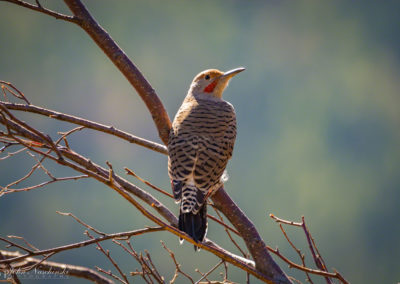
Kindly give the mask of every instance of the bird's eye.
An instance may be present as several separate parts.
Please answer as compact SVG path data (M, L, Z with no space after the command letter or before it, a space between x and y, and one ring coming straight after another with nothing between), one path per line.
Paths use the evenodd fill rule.
M206 75L205 78L207 80L211 79L210 78L210 75Z

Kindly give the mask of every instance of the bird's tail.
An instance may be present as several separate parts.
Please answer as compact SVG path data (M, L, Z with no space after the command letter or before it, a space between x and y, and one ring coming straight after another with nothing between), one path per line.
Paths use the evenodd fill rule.
M179 230L183 231L193 238L197 242L202 242L205 238L207 230L207 204L204 204L196 215L191 212L185 213L180 212L179 219ZM199 250L198 246L194 246L195 251Z

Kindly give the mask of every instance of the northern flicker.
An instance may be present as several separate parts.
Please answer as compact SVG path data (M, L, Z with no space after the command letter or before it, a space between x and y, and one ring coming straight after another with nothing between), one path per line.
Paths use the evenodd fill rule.
M169 154L168 163L168 169L175 201L180 204L179 229L187 233L197 242L203 242L207 229L207 207L206 200L214 191L218 189L227 178L225 171L226 166L232 154L236 136L236 116L233 106L228 102L222 99L222 95L231 78L246 69L239 68L224 72L214 69L203 71L196 76L191 84L188 93L174 119L169 136L168 149Z

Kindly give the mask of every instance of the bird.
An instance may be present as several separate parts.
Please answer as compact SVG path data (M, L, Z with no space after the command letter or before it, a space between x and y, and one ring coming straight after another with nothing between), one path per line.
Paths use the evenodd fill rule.
M207 232L207 198L217 191L228 178L225 169L229 160L232 156L234 146L236 138L236 115L233 105L222 98L223 93L232 77L246 69L241 67L224 72L214 69L208 69L196 75L192 82L185 98L174 118L170 132L167 146L168 150L168 173L171 181L172 191L176 203L180 203L178 228L189 235L196 243L203 242ZM195 244L195 252L199 249Z

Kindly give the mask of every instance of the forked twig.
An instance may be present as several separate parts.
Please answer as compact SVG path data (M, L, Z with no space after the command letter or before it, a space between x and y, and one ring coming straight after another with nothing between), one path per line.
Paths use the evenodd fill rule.
M194 284L195 283L192 277L188 275L188 274L181 270L181 266L177 261L173 252L167 247L163 241L160 241L162 246L169 254L175 265L175 273L173 277L170 282L170 283L174 283L177 278L179 274L181 274L187 278L190 282Z
M224 229L226 233L231 241L242 254L244 257L248 257L248 256L234 239L231 234L226 227ZM214 210L222 222L224 223L223 217L221 215L215 207L214 208L213 206Z
M65 216L69 216L71 217L80 224L90 230L102 236L106 236L107 234L98 230L91 226L87 224L81 220L73 214L69 212L64 212L56 211L57 214Z
M37 5L30 4L30 3L19 0L3 0L1 1L6 1L35 11L46 14L55 18L58 19L77 24L80 23L80 19L74 16L70 16L59 13L43 7L38 1L36 1ZM2 81L2 83L7 83L3 81Z
M202 276L199 280L195 282L195 284L199 284L201 280L205 279L205 278L218 268L223 262L224 264L224 260L222 260L219 262L207 272L203 275Z
M307 226L306 227L304 216L302 216L302 222L295 222L286 220L279 218L272 214L268 215L279 224L282 231L286 239L295 251L299 254L302 261L302 265L297 264L287 258L280 253L279 249L273 249L267 245L268 250L276 255L288 264L290 268L295 268L304 271L307 275L308 280L312 283L312 282L308 273L323 276L328 283L332 283L331 277L340 280L343 284L347 284L349 283L340 273L336 271L332 273L328 271L318 250ZM299 249L291 242L281 224L298 227L302 228L305 234L310 250L315 262L318 269L312 269L305 266L304 257ZM314 252L317 251L317 253Z
M22 100L26 102L26 104L30 105L30 103L29 101L23 93L22 91L21 91L12 84L12 83L1 80L0 79L1 88L4 96L7 100L6 90L7 91L15 97Z
M98 250L102 252L109 260L116 269L123 279L123 282L122 279L115 275L112 277L118 277L115 279L119 279L122 283L128 284L129 282L126 276L122 271L118 264L116 262L111 256L110 252L108 249L106 250L101 246L99 242L96 242L96 246ZM90 239L94 240L95 238L92 236L90 234L87 230L85 233Z

